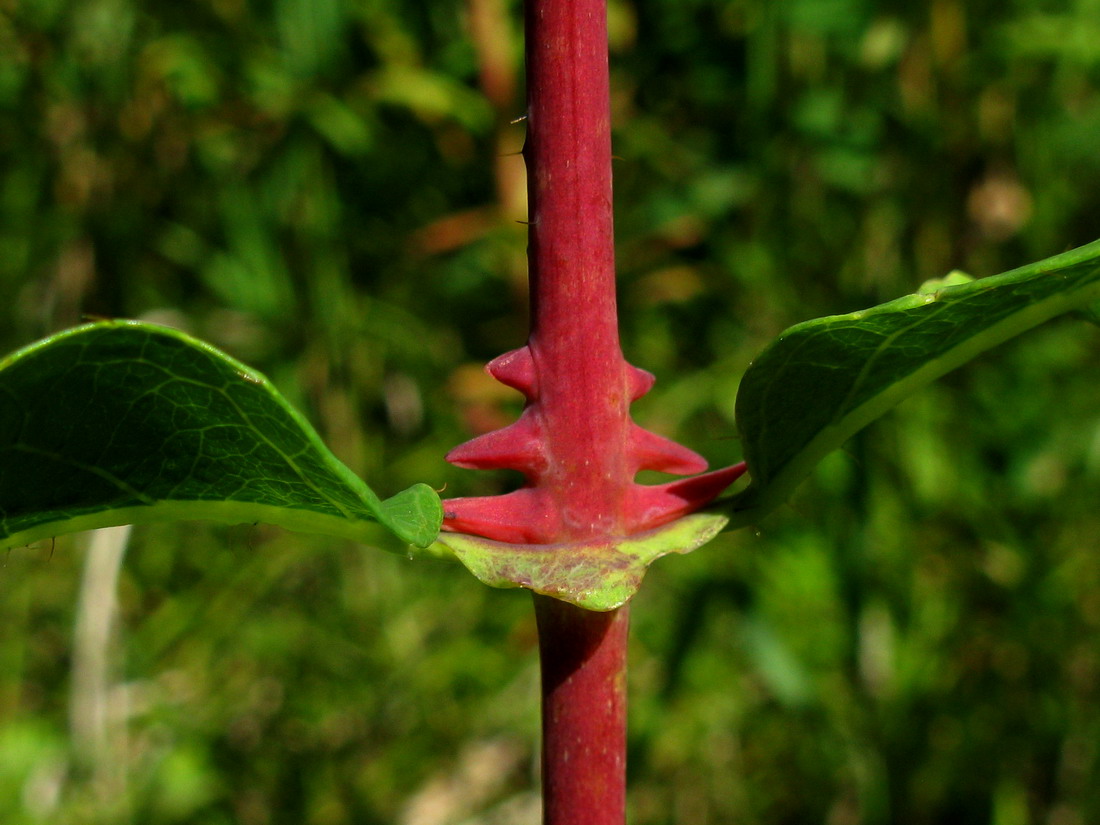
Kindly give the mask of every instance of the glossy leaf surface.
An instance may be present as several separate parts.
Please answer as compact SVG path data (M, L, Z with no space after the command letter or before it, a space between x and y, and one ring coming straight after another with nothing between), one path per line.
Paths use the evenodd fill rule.
M325 447L313 429L261 375L210 346L175 330L138 322L114 321L88 325L61 333L19 351L0 362L0 544L13 547L57 534L118 524L183 519L206 519L234 523L262 521L291 529L368 541L367 521L381 523L406 542L423 547L434 541L442 516L438 495L421 483L383 501Z
M751 480L750 487L732 499L732 527L756 520L781 503L822 457L916 390L985 351L1056 316L1095 306L1100 296L1100 241L1001 275L962 283L957 276L927 285L919 293L855 313L812 320L789 328L750 365L738 390L736 416Z

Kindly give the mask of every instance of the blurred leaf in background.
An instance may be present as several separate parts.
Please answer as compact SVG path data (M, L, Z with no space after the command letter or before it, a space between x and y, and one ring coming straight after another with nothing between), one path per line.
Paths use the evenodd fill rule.
M92 315L139 317L181 326L263 371L314 423L339 457L363 476L447 486L447 495L492 493L514 480L454 470L440 460L449 447L516 414L519 398L483 380L478 365L524 340L522 124L520 5L512 0L312 0L159 2L52 0L0 4L0 340L5 352ZM783 513L688 556L656 565L633 609L632 822L1083 824L1100 820L1100 568L1095 561L1100 460L1099 337L1089 326L1055 322L923 392L826 461ZM738 375L771 338L794 322L887 301L953 269L986 276L1100 237L1100 51L1093 0L983 4L854 0L611 0L620 298L626 354L660 378L636 417L724 464L740 458L732 409ZM136 528L118 575L118 615L105 644L105 751L76 748L74 634L83 606L83 538L11 549L0 575L0 808L10 823L372 823L533 822L537 679L529 604L521 594L486 590L457 570L256 527L188 526Z

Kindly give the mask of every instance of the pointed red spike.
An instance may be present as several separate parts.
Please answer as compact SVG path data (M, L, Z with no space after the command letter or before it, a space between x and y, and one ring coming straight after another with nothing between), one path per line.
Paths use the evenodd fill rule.
M640 532L657 527L690 513L709 503L746 471L746 464L742 463L701 475L660 485L633 485L629 495L629 514L630 532Z
M627 364L628 374L629 396L631 401L637 400L650 391L657 380L652 373L638 367Z
M529 486L506 494L483 497L455 498L445 501L443 529L447 531L477 535L497 541L517 544L532 544L545 543L553 534L554 510L549 504L544 491Z
M506 353L494 359L486 366L486 370L495 378L502 383L519 391L530 400L537 398L536 375L533 359L529 347L525 346Z
M637 461L637 470L653 470L684 475L700 473L707 469L708 463L703 457L686 447L634 424L630 432L631 441L630 454Z
M516 421L504 428L481 435L454 448L446 455L445 460L457 466L469 469L514 469L522 472L529 477L537 477L546 467L543 441L537 420L528 408Z
M564 476L573 485L579 464L555 453L553 467L545 433L547 398L538 398L538 376L529 346L502 355L487 365L487 371L502 383L523 392L529 403L517 421L505 428L479 436L453 449L446 457L449 462L470 469L516 469L526 474L528 487L500 496L448 500L444 526L448 531L465 532L508 543L553 544L569 533L599 533L597 522L601 509L613 499L622 501L625 512L616 520L615 534L629 535L659 526L704 506L744 472L744 464L664 485L639 485L630 480L637 471L647 469L683 474L701 473L708 463L694 451L641 428L626 416L608 426L621 441L613 451L625 458L622 478L600 496L584 498L579 492L566 507L549 475L561 475L564 466L575 467ZM647 393L656 379L649 373L624 362L619 358L619 373L632 400ZM558 409L559 434L571 431L584 409ZM576 501L584 502L580 510L595 502L585 518L577 518ZM576 442L569 447L592 450L591 442Z

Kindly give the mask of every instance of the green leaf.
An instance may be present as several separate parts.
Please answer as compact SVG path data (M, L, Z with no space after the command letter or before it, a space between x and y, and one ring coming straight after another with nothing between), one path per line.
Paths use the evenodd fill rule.
M433 548L438 556L454 556L482 582L492 587L505 588L521 587L568 602L589 610L605 611L620 607L636 593L649 565L658 558L671 553L685 554L705 544L717 535L727 523L727 516L715 513L696 513L647 532L628 537L599 541L542 545L526 545L502 543L476 536L442 532Z
M966 282L966 276L950 275L944 285L929 283L920 292L867 310L805 322L786 330L748 367L738 391L736 417L751 480L750 487L730 500L734 512L731 527L750 523L781 504L820 459L914 391L987 350L1058 315L1094 307L1100 299L1100 245L1100 241L998 276Z
M1095 326L1100 327L1100 302L1094 302L1072 313L1077 317Z
M0 545L16 546L61 533L121 524L184 519L205 519L233 523L261 521L296 530L369 542L369 522L381 523L406 542L425 548L435 540L443 514L437 494L421 483L383 502L325 447L315 432L263 376L212 347L177 331L139 322L111 321L75 328L34 344L0 361Z

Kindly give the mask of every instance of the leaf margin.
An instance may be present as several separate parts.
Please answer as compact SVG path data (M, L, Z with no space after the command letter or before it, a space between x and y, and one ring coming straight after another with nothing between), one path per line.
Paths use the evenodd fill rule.
M944 286L929 281L916 293L855 312L814 319L791 326L774 339L748 367L739 386L735 407L735 415L751 483L744 490L711 506L731 516L726 530L752 525L783 504L798 485L825 456L845 443L849 438L922 387L989 350L1060 315L1076 313L1100 302L1100 240L997 275L954 284L943 278ZM853 323L891 313L906 313L1003 288L1011 289L1050 276L1068 279L1065 271L1078 267L1086 269L1080 283L1029 304L1005 318L981 330L944 355L925 362L845 414L818 429L817 433L763 481L753 468L760 463L752 438L746 437L743 406L758 399L746 394L747 379L750 392L754 390L755 371L767 368L771 360L805 336L821 331L828 324Z
M436 539L442 519L442 504L434 490L426 484L416 484L384 501L330 451L307 419L283 397L267 377L209 343L172 327L129 319L97 320L67 329L27 345L0 358L0 373L53 347L72 344L74 338L95 333L109 334L112 329L174 339L237 373L240 378L254 386L289 419L307 445L313 449L320 464L346 486L344 492L357 499L374 520L338 517L312 510L245 501L206 499L163 499L153 503L100 509L40 523L0 536L0 546L17 547L64 533L130 523L140 524L176 520L207 520L225 523L263 522L301 532L316 533L372 544L373 522L383 526L403 541L423 549ZM17 392L9 395L18 407L21 402ZM333 499L334 509L342 509Z

